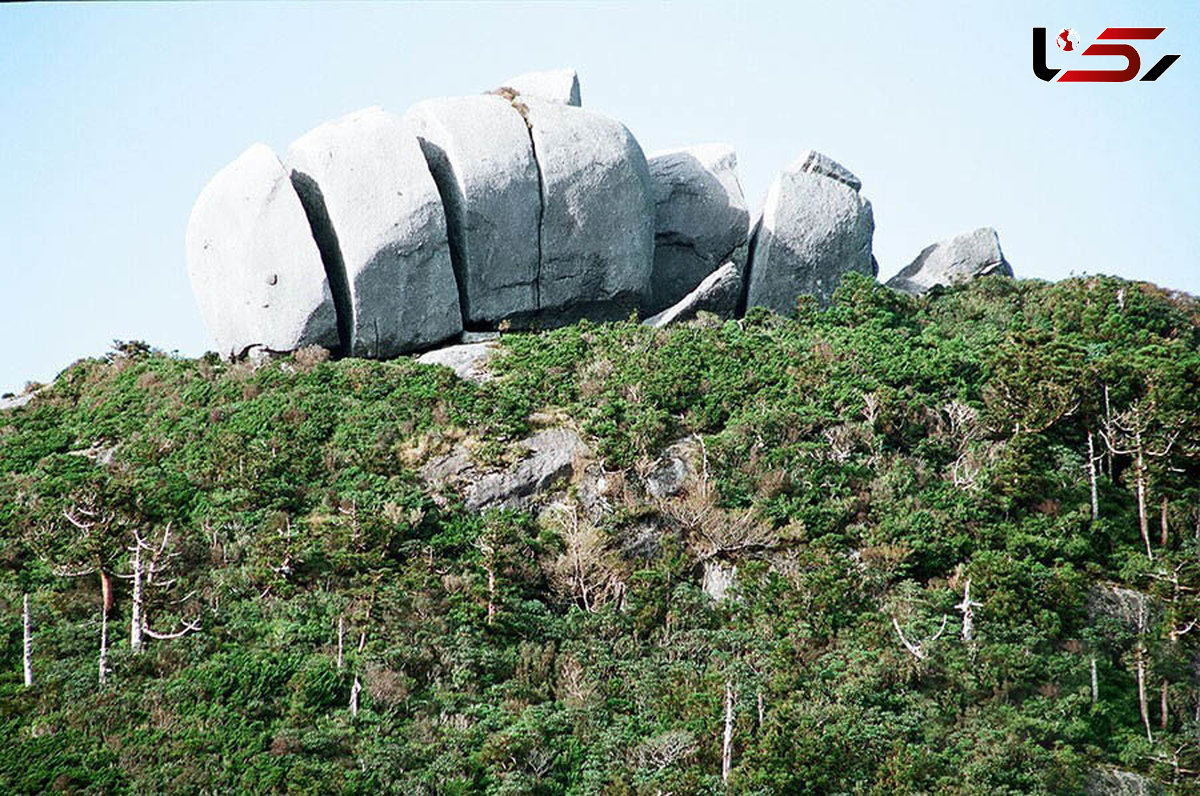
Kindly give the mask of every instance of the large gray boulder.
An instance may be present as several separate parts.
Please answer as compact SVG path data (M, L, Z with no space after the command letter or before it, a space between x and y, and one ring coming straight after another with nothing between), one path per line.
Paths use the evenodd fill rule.
M887 282L887 286L900 291L920 295L937 286L947 287L967 282L979 277L992 274L1013 276L1013 270L1001 251L997 233L991 227L983 227L926 247L913 261Z
M871 247L874 227L871 205L859 192L860 181L846 169L824 155L809 151L796 160L775 179L769 191L751 245L746 302L747 307L763 306L784 315L792 313L799 295L813 295L822 306L827 305L842 276L851 271L873 276Z
M201 193L192 210L186 233L186 251L189 276L202 317L221 355L239 356L257 347L283 352L311 344L338 350L339 336L333 294L304 210L283 166L269 147L256 143L216 174Z
M451 257L458 282L464 324L494 325L512 315L536 311L536 282L539 262L540 182L527 124L509 100L494 94L468 97L430 100L416 104L404 115L415 131L446 210Z
M694 319L702 311L709 312L725 319L734 317L741 294L742 282L741 270L734 262L728 262L710 274L690 293L674 305L643 321L644 324L658 328Z
M581 103L580 88L577 73L572 68L558 69L526 73L510 78L502 83L498 91L510 89L512 93L518 96L579 107Z
M733 148L723 144L708 144L650 154L648 159L655 204L655 248L650 290L644 310L648 314L656 313L676 303L699 285L704 278L737 254L747 243L749 214L737 174L737 158Z
M412 128L395 115L371 107L317 127L296 141L288 151L288 165L330 272L345 276L333 289L345 293L343 304L348 307L347 351L354 356L385 358L428 347L462 332L458 291L452 267L442 202Z
M542 183L542 211L537 322L546 325L569 323L584 317L600 320L620 318L638 308L649 285L653 258L654 218L650 176L642 149L629 131L619 122L574 106L531 100L517 104L529 123Z
M492 379L492 375L487 369L487 364L500 349L497 341L482 341L449 346L427 352L419 356L416 361L421 364L449 367L461 379L475 383L482 383Z

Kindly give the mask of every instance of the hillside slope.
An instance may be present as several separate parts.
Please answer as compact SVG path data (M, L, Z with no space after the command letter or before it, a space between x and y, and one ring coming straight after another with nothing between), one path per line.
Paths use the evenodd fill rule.
M994 278L918 300L849 276L828 311L804 304L794 320L756 311L744 320L654 330L628 322L507 336L482 385L412 361L327 360L313 349L261 366L173 358L134 344L73 366L25 406L0 414L0 789L7 791L527 793L1067 793L1139 782L1133 771L1182 793L1200 792L1200 629L1189 633L1200 614L1200 307L1194 299L1114 278L1082 278L1051 285ZM582 444L534 466L524 439L545 428ZM22 596L30 598L33 685L22 685Z

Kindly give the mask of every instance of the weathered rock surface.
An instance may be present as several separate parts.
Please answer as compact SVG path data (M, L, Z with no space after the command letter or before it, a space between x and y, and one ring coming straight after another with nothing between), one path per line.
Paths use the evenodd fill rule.
M643 309L648 313L656 313L676 303L696 287L704 278L733 257L746 244L749 215L737 173L737 158L733 148L723 144L707 144L650 154L648 158L655 203L655 245L651 289Z
M4 398L0 398L0 411L8 411L17 409L28 404L35 396L37 392L31 392L20 395Z
M345 274L345 280L334 279L334 293L343 292L343 315L349 314L347 350L354 356L385 358L424 348L459 334L462 328L458 291L452 267L442 202L413 130L394 115L372 107L319 126L296 141L288 151L288 165L330 274Z
M888 287L908 293L922 294L936 286L950 287L985 275L996 274L1012 276L1013 270L1002 254L997 234L993 228L983 227L928 246L908 265L886 283Z
M732 262L728 262L710 274L690 293L673 306L647 319L643 323L650 326L659 327L694 319L701 311L710 312L722 318L730 318L735 316L742 289L742 279L739 266Z
M792 312L799 295L813 295L823 306L827 305L842 276L851 271L873 276L871 247L874 227L871 204L858 193L859 180L843 167L820 153L808 152L795 161L775 179L766 197L762 217L752 238L746 301L746 307L762 306L786 315Z
M1157 796L1166 792L1162 786L1141 774L1114 768L1099 768L1090 772L1084 787L1084 793L1088 796Z
M428 462L422 469L422 477L429 482L448 485L461 489L467 509L474 511L496 508L522 509L532 504L537 498L571 477L578 462L588 455L587 447L575 432L565 428L550 428L538 432L519 443L528 450L528 455L520 462L500 472L479 472L465 449L458 445L451 453Z
M530 100L522 108L529 125L542 181L541 253L538 286L538 321L546 325L569 323L583 317L601 320L623 317L639 306L648 288L653 258L654 218L650 176L644 154L631 133L617 121L573 106Z
M720 603L729 597L729 592L735 587L737 575L737 568L734 564L714 559L704 561L701 584L701 588L715 602Z
M539 227L541 212L541 191L538 171L526 122L508 99L493 95L430 100L415 104L404 116L416 132L445 209L451 256L458 285L464 323L493 325L511 315L536 311L536 284L539 262Z
M189 277L203 318L221 355L238 356L255 346L286 352L312 343L336 350L340 345L333 294L304 210L281 162L267 146L257 143L220 171L202 191L193 208L187 227L186 246Z
M646 491L655 498L665 499L677 496L683 493L696 477L694 462L698 457L696 437L688 437L673 443L664 450L646 477L645 482Z
M581 103L580 88L577 73L572 69L559 69L526 73L510 78L502 83L500 89L509 88L519 96L579 107Z
M487 364L500 348L496 342L485 341L455 345L427 352L416 358L418 363L429 365L439 365L451 368L460 379L476 383L480 383L491 380L492 376L487 369Z

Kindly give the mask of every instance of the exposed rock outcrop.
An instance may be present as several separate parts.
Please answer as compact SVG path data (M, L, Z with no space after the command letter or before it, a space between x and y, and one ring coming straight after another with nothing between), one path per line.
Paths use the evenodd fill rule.
M189 277L203 318L221 355L237 356L256 346L284 352L312 344L338 350L339 338L333 294L305 212L283 166L268 146L255 144L216 174L202 191L193 208L187 227L186 246Z
M317 127L296 141L288 151L288 164L329 273L344 273L345 297L339 310L349 316L345 349L353 355L382 358L428 347L462 332L458 291L451 263L445 216L439 195L413 130L395 115L371 107Z
M983 227L926 247L914 260L886 283L888 287L908 293L922 294L937 286L948 287L966 282L985 275L998 274L1012 277L1013 270L1001 251L997 233L991 227Z
M746 307L763 306L785 315L793 313L797 297L805 294L814 296L822 306L827 305L842 276L850 270L873 276L871 248L874 226L871 204L859 192L860 181L846 169L822 154L809 151L795 161L776 178L767 195L762 215L751 242L746 301Z
M734 317L742 290L742 279L739 266L732 262L728 262L703 279L698 287L673 306L645 320L644 324L656 327L663 327L671 324L694 319L702 311L713 313L722 319Z
M493 325L510 316L534 313L537 308L537 285L541 207L540 179L527 124L510 101L495 94L423 101L409 109L404 117L414 128L445 207L451 256L458 282L464 325Z
M576 71L572 69L558 69L526 73L510 78L502 83L499 90L510 89L519 96L574 106L581 106L580 86Z
M430 365L440 365L450 368L461 379L475 383L480 383L491 380L492 376L487 369L487 363L499 350L498 343L490 341L454 345L426 352L417 358L418 363Z
M655 248L651 287L644 309L648 313L657 313L677 302L698 286L703 279L731 258L744 265L749 215L737 173L737 158L733 148L723 144L707 144L650 154L648 159L655 204Z
M522 109L530 128L542 183L541 257L538 278L537 316L529 320L545 325L556 325L587 317L603 320L623 317L638 307L649 286L653 256L654 218L650 177L644 154L634 137L623 125L605 116L567 105L530 100Z

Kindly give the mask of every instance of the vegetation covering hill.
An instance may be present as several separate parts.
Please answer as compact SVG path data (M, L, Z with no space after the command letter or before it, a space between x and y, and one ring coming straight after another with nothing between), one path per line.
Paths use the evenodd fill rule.
M828 311L803 303L792 320L764 313L655 331L632 322L505 336L489 382L476 385L415 361L328 360L313 349L262 366L173 358L136 343L72 366L26 406L0 414L0 789L14 792L715 793L1074 793L1147 776L1178 793L1200 792L1200 605L1200 307L1193 298L1114 278L1080 278L1052 285L995 278L918 300L850 275ZM513 460L523 437L549 425L575 428L603 467L611 511L585 511L581 483L565 486L555 508L468 510L459 494L423 479L426 463L459 444L484 468ZM657 499L644 488L664 448L691 435L701 457L680 496ZM32 687L23 686L23 596L32 619ZM702 587L706 572L732 581L720 601Z

